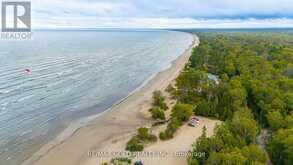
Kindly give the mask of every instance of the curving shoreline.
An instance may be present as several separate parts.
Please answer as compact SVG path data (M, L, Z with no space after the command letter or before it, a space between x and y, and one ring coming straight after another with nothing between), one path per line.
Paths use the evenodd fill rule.
M24 165L28 164L43 165L60 164L65 165L80 164L89 157L87 155L89 150L96 149L104 146L108 142L113 141L113 137L122 136L129 136L134 132L136 127L150 124L151 122L145 112L149 108L153 90L163 90L168 86L171 81L175 79L184 67L190 56L193 47L198 45L199 41L195 35L194 40L187 50L173 62L171 67L159 73L142 87L139 89L134 91L132 94L113 106L110 111L106 111L106 113L99 114L98 116L103 116L97 118L94 116L95 119L85 126L74 131L70 134L65 131L54 140L54 143L48 143L43 147L29 159L22 164ZM82 121L82 123L86 123L86 121Z

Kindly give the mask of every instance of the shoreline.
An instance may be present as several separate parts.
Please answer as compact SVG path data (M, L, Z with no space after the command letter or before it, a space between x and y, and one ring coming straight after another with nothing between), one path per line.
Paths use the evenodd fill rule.
M103 144L110 141L114 137L130 135L134 133L136 128L142 125L148 125L152 122L142 109L145 109L151 105L152 92L155 90L163 90L177 77L188 61L192 51L192 48L199 44L198 37L192 34L194 39L192 43L185 51L185 52L172 61L171 66L160 72L154 75L147 80L139 87L133 91L126 97L120 100L107 110L103 112L85 119L82 119L76 124L72 123L69 127L54 139L53 141L46 144L37 152L31 157L22 163L22 165L32 164L37 165L44 165L59 164L66 165L79 164L88 158L87 154L89 150L92 150L103 146ZM77 124L81 123L82 128L77 128Z

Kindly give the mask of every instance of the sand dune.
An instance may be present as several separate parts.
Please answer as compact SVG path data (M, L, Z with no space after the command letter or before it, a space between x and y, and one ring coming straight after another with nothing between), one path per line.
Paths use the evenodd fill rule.
M187 165L187 159L188 153L191 149L192 145L196 140L202 133L202 128L205 126L207 129L207 135L211 136L216 125L220 123L219 121L215 120L208 119L203 117L198 117L200 120L200 124L196 127L191 127L186 124L179 129L176 133L174 138L170 140L166 141L159 141L153 144L151 144L144 149L144 155L133 158L133 161L140 160L146 165ZM112 157L107 155L102 156L101 152L112 153L121 153L126 154L124 150L127 142L131 137L126 135L126 136L117 137L105 145L105 147L93 151L94 153L83 165L99 165L105 162L109 162ZM161 127L156 128L152 132L157 134L164 129ZM155 156L151 156L151 154L158 154ZM196 153L200 156L203 153ZM150 154L147 156L145 155Z

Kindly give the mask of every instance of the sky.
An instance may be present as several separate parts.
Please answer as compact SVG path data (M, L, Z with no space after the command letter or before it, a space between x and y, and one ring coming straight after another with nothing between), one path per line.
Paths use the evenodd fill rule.
M293 0L31 0L32 8L32 27L35 28L244 28L283 27L293 27Z

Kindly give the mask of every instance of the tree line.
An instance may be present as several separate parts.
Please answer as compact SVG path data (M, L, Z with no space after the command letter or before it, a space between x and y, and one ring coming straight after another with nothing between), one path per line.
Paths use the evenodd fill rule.
M176 80L176 84L171 91L172 95L178 100L179 104L191 105L195 114L219 119L225 122L216 128L215 133L212 137L207 137L205 131L193 147L193 152L206 152L205 157L190 157L188 161L190 165L203 164L265 164L269 161L266 155L267 151L273 164L282 165L288 165L293 164L293 44L293 35L289 33L276 33L272 32L268 33L246 33L242 32L234 33L213 33L199 33L201 44L194 49L188 64L185 69ZM260 134L263 129L269 130L269 137L265 142L265 151L261 148L257 141Z

